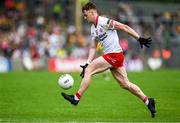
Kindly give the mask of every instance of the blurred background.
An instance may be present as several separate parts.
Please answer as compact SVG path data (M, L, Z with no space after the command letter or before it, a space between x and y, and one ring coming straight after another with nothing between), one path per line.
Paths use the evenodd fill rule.
M40 71L44 70L47 71L71 72L80 71L79 65L85 63L88 55L89 47L89 43L91 42L90 29L91 25L85 22L81 14L81 6L88 2L89 0L1 0L0 3L0 72L19 71ZM102 15L116 20L130 26L142 36L146 37L151 36L153 40L153 43L149 49L145 48L141 49L137 41L128 35L120 31L118 31L121 46L122 46L126 58L125 65L128 71L136 71L164 69L180 69L180 63L180 2L171 0L90 0L96 4L99 12ZM98 52L97 56L102 54L102 50L99 44L97 48Z

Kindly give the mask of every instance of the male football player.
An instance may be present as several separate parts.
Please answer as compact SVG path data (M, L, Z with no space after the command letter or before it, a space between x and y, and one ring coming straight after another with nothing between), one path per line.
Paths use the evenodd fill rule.
M81 75L83 79L82 78L81 84L79 89L74 95L70 95L62 92L62 96L71 103L71 104L76 105L79 103L80 99L89 86L93 75L107 70L109 68L113 76L117 81L121 87L127 90L136 96L144 102L147 106L151 113L151 116L154 117L156 112L155 107L155 99L153 98L148 98L142 91L139 87L128 80L127 74L124 65L123 67L124 57L121 46L119 44L119 39L117 34L117 30L120 30L125 32L137 40L140 44L141 48L145 46L149 48L152 41L150 37L148 38L144 38L139 36L139 34L130 27L129 26L108 18L101 16L99 16L95 4L91 2L88 2L87 4L82 7L82 12L85 20L92 24L91 28L91 32L92 40L91 47L89 53L88 59L86 64L81 66L83 69L80 75ZM104 55L101 56L95 59L96 47L99 41L103 48Z

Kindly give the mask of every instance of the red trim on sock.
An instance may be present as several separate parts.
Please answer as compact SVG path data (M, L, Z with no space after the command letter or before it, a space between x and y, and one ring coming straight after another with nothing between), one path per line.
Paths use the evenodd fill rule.
M79 100L81 97L81 96L78 92L75 94L78 98Z
M144 103L147 101L148 97L146 96L143 100Z

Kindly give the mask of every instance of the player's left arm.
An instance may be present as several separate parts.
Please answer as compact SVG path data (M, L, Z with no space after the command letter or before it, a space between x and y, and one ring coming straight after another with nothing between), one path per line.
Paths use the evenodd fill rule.
M149 36L149 38L145 38L141 37L140 36L136 31L129 26L125 24L112 20L111 25L114 29L121 30L127 33L131 36L135 38L140 44L141 48L143 48L143 45L149 48L152 40Z
M118 30L121 30L127 33L133 37L137 40L140 38L139 34L137 32L127 25L116 21L114 21L114 28Z

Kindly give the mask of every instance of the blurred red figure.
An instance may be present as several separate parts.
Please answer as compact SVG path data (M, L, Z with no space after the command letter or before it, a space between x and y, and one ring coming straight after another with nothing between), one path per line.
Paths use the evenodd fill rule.
M121 87L127 90L133 94L141 99L147 106L151 113L152 117L155 117L156 110L155 109L155 102L154 98L148 98L141 90L138 86L132 83L128 80L127 74L124 65L123 67L124 57L123 52L121 47L119 44L119 39L117 34L117 30L119 30L123 31L127 33L134 38L140 43L141 48L144 46L149 47L151 43L151 38L144 38L140 37L138 33L136 32L130 27L129 26L116 21L105 17L99 16L96 7L97 6L93 3L89 2L82 8L82 12L85 20L92 24L91 28L91 32L92 40L91 47L89 53L88 59L86 64L81 66L83 69L80 75L81 75L83 79L82 79L80 87L76 94L72 95L69 95L62 92L62 96L72 104L77 105L80 100L81 97L88 88L90 84L93 75L107 70L110 69L111 72L113 76L117 81ZM99 41L103 48L104 55L99 57L95 59L96 47Z

